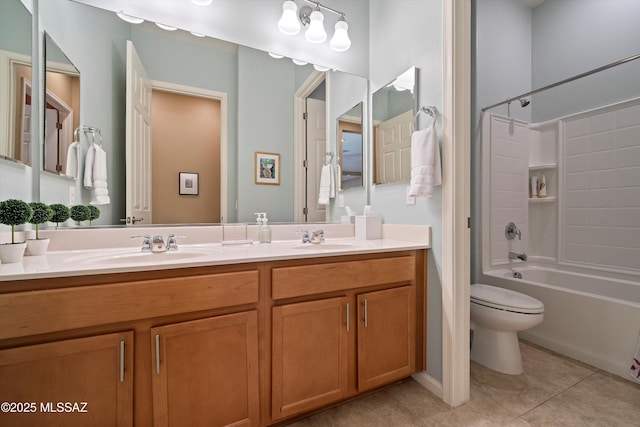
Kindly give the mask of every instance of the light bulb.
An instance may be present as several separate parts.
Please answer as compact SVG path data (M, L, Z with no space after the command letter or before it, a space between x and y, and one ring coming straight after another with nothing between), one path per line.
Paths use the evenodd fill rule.
M351 47L351 42L348 35L348 25L342 16L336 23L335 27L335 31L333 36L330 41L330 45L331 49L338 52L342 52L347 50Z
M135 24L139 24L144 22L144 19L139 18L129 15L128 15L121 11L117 12L116 11L117 16L123 20L130 23Z
M309 42L314 43L321 43L325 41L327 37L327 35L323 25L324 15L317 9L311 13L310 18L310 23L308 28L305 33L305 37Z
M280 31L284 34L289 35L293 35L297 34L300 30L301 25L297 17L297 7L296 3L292 0L286 0L282 6L283 12L281 17L277 24Z

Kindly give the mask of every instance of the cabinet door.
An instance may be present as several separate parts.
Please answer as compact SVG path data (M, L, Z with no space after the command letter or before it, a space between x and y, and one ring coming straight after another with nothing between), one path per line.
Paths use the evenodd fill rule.
M133 332L124 332L9 349L0 351L0 402L10 402L11 407L3 403L3 409L0 413L0 426L132 426L133 404Z
M273 308L272 337L272 418L278 419L320 407L346 397L348 389L348 299L343 297L284 305Z
M259 422L259 391L257 311L239 313L151 328L153 367L152 375L154 426L256 426Z
M410 286L390 289L362 294L358 296L358 391L368 390L404 377L414 373L415 367L415 289Z

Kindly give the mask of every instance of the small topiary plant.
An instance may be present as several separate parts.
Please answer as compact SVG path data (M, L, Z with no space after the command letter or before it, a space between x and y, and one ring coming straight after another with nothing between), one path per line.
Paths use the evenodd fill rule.
M62 204L53 204L49 206L53 211L53 215L50 221L56 223L56 228L62 223L66 221L70 218L70 209L66 206Z
M33 214L33 210L29 204L21 200L13 199L9 199L0 203L0 223L11 226L11 243L15 244L15 226L23 224L29 221Z
M89 218L89 223L91 227L91 225L93 220L95 220L99 218L100 216L100 209L93 205L88 205L87 207L89 210L90 214L88 220Z
M88 207L83 205L75 205L71 207L70 212L71 219L77 222L78 225L80 225L80 222L88 220L90 217L90 211Z
M33 214L28 223L35 225L36 239L37 241L39 238L39 225L47 222L51 220L54 215L54 212L52 208L44 203L40 202L31 202L30 207L32 208Z

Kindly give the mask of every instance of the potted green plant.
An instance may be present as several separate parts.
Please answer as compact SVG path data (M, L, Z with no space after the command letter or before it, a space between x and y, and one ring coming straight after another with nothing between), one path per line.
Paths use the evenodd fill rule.
M29 221L33 213L32 209L29 204L21 200L13 199L9 199L0 203L0 223L11 226L11 243L0 244L0 261L3 263L16 263L21 261L25 251L26 246L25 242L15 243L15 226L23 224Z
M49 243L49 238L39 238L39 225L47 222L51 220L54 214L54 212L52 208L44 203L40 202L31 202L29 206L33 209L33 214L29 222L35 226L35 239L27 239L27 247L29 255L37 256L46 254Z
M99 208L93 205L89 205L86 207L88 207L90 214L88 220L89 218L89 223L90 227L92 225L92 221L98 219L100 216L100 212Z
M83 205L73 205L70 210L70 215L72 220L76 221L77 225L80 226L80 223L89 219L90 217L90 211L88 207Z
M60 223L64 223L66 221L70 218L70 208L62 204L53 204L49 206L54 212L53 216L50 221L56 223L56 228L58 228Z

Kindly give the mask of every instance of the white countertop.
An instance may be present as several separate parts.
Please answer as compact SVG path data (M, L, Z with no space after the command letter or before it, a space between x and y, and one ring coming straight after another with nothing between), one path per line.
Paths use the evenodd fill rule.
M385 238L377 240L357 240L351 238L328 239L322 244L303 244L298 240L286 240L274 241L269 244L223 245L219 243L199 244L181 244L177 251L157 253L142 252L139 247L49 251L47 255L39 256L25 256L21 263L9 264L0 264L0 282L7 281L86 275L145 271L269 261L278 260L350 255L407 250L424 249L431 247L428 241L415 242Z

